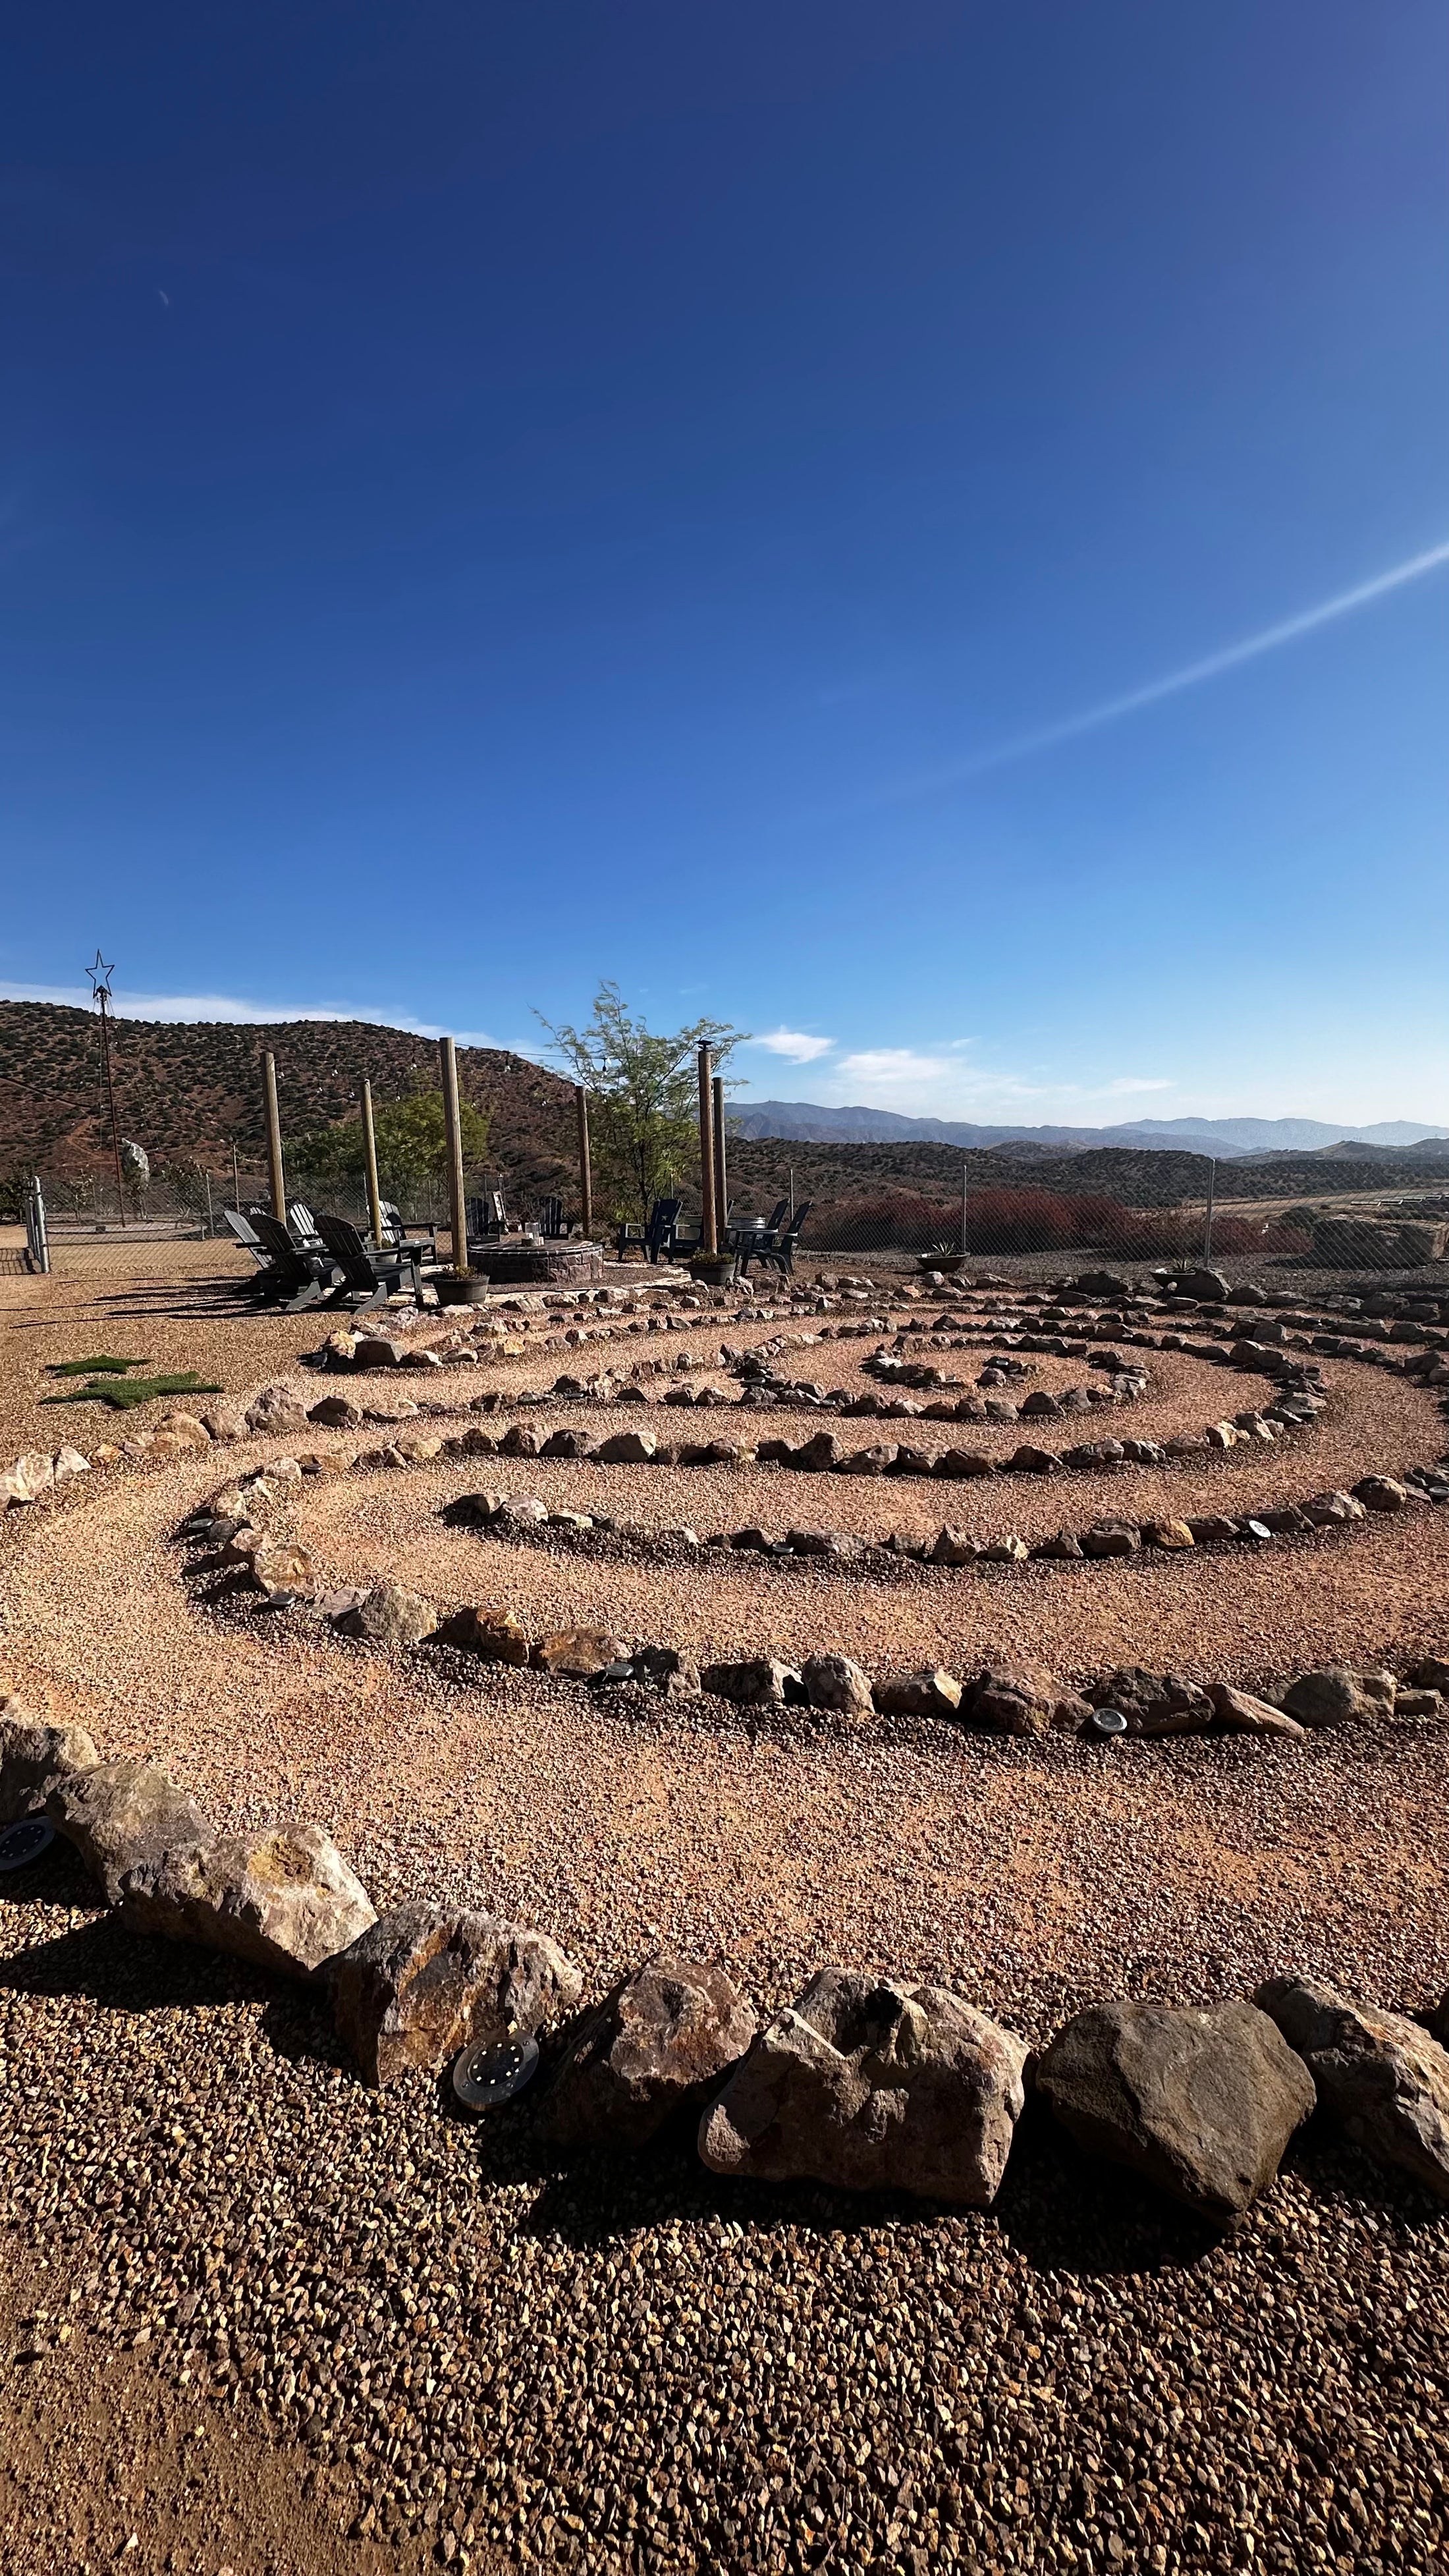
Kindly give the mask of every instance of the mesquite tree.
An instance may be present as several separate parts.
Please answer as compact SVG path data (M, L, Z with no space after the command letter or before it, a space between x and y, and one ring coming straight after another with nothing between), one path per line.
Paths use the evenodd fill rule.
M706 1018L668 1035L654 1034L627 1008L616 985L605 980L595 996L592 1020L582 1029L541 1020L560 1059L588 1095L595 1194L613 1217L646 1221L653 1202L699 1169L696 1057L700 1044L710 1044L718 1072L745 1034Z

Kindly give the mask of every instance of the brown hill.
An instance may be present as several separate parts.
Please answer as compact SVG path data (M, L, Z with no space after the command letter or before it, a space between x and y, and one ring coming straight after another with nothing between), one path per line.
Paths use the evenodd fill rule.
M363 1022L298 1021L267 1025L157 1023L121 1018L113 1023L113 1069L121 1132L144 1146L154 1165L172 1159L202 1162L218 1173L229 1168L234 1141L243 1169L260 1170L264 1155L262 1057L268 1048L276 1055L284 1137L338 1121L354 1111L365 1076L379 1101L399 1097L417 1080L438 1087L438 1046L427 1037ZM105 1115L99 1025L94 1013L74 1007L0 1000L0 1172L33 1171L67 1180L110 1169L110 1141ZM550 1071L504 1050L459 1048L459 1076L464 1095L493 1114L490 1161L520 1185L541 1188L571 1169L572 1097L570 1086Z

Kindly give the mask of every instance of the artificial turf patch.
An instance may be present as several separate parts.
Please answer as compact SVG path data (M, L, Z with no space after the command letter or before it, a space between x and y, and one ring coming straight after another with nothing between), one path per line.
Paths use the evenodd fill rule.
M117 1410L128 1410L163 1396L220 1393L224 1391L217 1382L201 1380L193 1371L142 1379L97 1377L80 1387L41 1398L44 1403L64 1404L98 1402Z
M103 1354L49 1365L48 1373L61 1377L100 1375L124 1376L130 1370L146 1365L144 1358L124 1358Z

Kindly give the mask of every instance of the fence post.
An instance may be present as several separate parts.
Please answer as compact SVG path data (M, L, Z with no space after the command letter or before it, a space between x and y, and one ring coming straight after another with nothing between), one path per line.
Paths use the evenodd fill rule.
M214 1237L215 1226L210 1175L208 1170L203 1174L204 1179L206 1200L206 1228L208 1241Z
M1215 1158L1209 1158L1209 1172L1202 1255L1205 1264L1211 1260L1215 1201L1215 1177L1216 1165Z
M46 1217L40 1178L34 1175L27 1204L26 1221L28 1251L35 1269L42 1274L50 1273L50 1261Z
M964 1261L967 1253L967 1201L969 1193L970 1173L970 1166L963 1162L961 1236L961 1253Z

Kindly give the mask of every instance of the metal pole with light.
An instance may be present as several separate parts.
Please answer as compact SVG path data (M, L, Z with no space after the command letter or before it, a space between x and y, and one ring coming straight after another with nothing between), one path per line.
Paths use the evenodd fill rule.
M112 999L110 979L114 971L114 964L107 965L98 946L94 962L87 972L100 1016L104 1081L117 1187L119 1220L123 1228L126 1221L121 1143L114 1091L109 1032L109 1013Z

